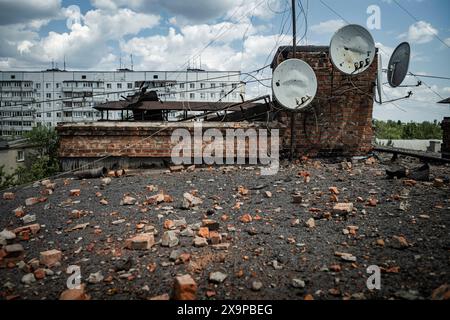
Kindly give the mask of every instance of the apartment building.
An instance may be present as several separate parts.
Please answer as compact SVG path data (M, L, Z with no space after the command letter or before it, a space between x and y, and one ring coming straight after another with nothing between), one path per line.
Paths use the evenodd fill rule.
M117 101L137 91L142 85L148 86L148 90L156 90L162 101L211 102L236 102L241 101L241 95L245 95L245 86L240 85L240 71L207 71L196 69L190 69L183 71L134 71L127 69L120 69L116 71L65 71L57 69L52 69L44 71L0 71L0 136L18 136L36 126L55 126L59 122L97 121L101 114L92 108L97 104L112 101ZM110 111L108 118L112 120L119 120L121 116L120 112Z

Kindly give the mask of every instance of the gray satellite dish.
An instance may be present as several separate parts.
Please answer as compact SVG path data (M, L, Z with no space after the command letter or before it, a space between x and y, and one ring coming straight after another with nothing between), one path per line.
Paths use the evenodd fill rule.
M364 72L372 63L375 57L375 44L373 38L368 30L359 25L351 24L343 27L336 32L332 38L330 45L330 54L333 65L342 72L349 75L355 75Z
M380 104L382 104L382 84L383 86L382 79L382 58L380 53L378 53L378 64L377 79L376 83L379 100L377 102Z
M314 71L305 61L298 59L289 59L279 64L273 73L272 84L273 93L275 98L280 104L282 106L292 111L298 111L308 106L313 100L317 91L317 79Z
M388 67L387 74L388 81L390 86L395 88L401 85L405 78L408 72L409 65L410 59L410 46L408 42L404 42L397 46L397 47L394 51L390 59Z

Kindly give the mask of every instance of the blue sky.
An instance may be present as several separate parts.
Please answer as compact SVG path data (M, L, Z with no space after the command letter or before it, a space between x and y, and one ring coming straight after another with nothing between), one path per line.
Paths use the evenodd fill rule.
M202 0L93 0L89 1L51 0L44 1L24 0L0 0L0 70L40 70L50 67L52 59L61 67L65 56L69 69L112 70L118 68L120 59L125 67L130 67L130 54L133 56L135 70L180 70L190 66L199 66L201 60L203 68L210 70L234 70L251 71L259 68L272 59L273 51L278 45L291 43L291 26L289 12L290 2L281 0L224 0L220 1ZM307 12L308 26L303 44L315 44L328 45L334 32L347 21L365 26L368 18L367 9L370 5L379 6L381 15L381 30L369 30L383 53L385 66L392 51L402 41L409 41L412 49L412 58L410 68L413 73L450 77L450 18L450 0L398 0L399 4L414 16L417 21L400 8L394 0L302 0L303 7ZM394 104L374 105L374 118L409 121L440 120L445 116L450 116L450 106L434 104L438 99L450 97L450 80L423 79L431 88L426 87L393 89L384 86L384 99L403 97L409 89L415 93L411 99L398 101ZM268 89L261 85L253 84L247 88L248 97L266 93ZM300 36L305 32L304 16L299 14L297 31ZM258 77L270 77L271 69L265 69ZM408 76L404 83L417 83L414 78Z

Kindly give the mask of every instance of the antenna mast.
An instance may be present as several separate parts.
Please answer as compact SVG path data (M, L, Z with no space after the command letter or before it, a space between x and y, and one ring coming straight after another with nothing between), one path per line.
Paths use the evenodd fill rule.
M291 131L290 152L290 160L292 161L294 157L295 147L295 137L296 139L295 132L295 112L294 110L291 114L291 123L290 127ZM296 4L295 0L292 0L291 3L292 8L292 12L293 40L293 51L292 58L296 58L296 13L295 15Z

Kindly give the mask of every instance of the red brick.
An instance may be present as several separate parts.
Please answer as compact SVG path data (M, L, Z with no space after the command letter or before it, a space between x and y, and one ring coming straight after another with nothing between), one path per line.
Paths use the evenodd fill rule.
M184 275L175 277L174 290L174 299L177 300L194 300L196 299L197 289L197 285L194 279L188 274Z

